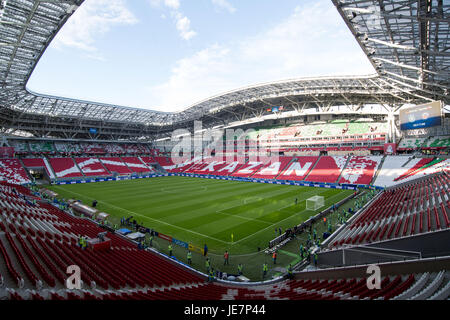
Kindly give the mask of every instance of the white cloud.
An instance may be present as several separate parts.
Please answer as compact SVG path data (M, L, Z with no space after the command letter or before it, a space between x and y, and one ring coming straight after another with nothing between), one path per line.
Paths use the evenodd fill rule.
M212 0L212 2L216 7L220 9L224 9L231 13L233 13L237 10L236 9L231 3L226 0Z
M197 33L191 29L190 22L190 21L187 17L182 15L180 12L176 12L173 16L174 16L176 23L176 27L179 32L181 37L185 40L188 40L195 36Z
M150 4L154 7L160 8L164 7L170 10L170 13L175 22L175 26L178 31L181 38L185 40L189 40L198 34L191 28L191 22L189 18L181 13L179 9L180 7L180 0L149 0ZM167 17L163 14L161 17L164 19Z
M172 111L181 109L186 106L186 103L198 100L199 95L211 95L219 88L228 87L233 85L233 81L223 75L227 74L230 63L226 60L230 55L229 49L216 44L200 51L190 57L179 60L171 71L171 75L167 82L150 88L148 90L152 97L155 97L159 104L158 106L165 111Z
M177 111L211 96L252 84L303 77L366 74L375 73L370 64L348 29L333 6L322 1L313 5L297 7L292 15L277 25L251 38L242 39L238 42L225 44L215 44L199 51L195 54L177 61L168 79L163 83L149 88L149 99L155 102L157 108L166 111Z
M103 59L95 46L95 42L97 37L108 32L113 27L119 25L131 25L137 23L137 18L128 9L124 0L89 0L84 3L73 15L57 35L51 45L59 49L66 47L76 48L85 51L90 52L90 56L99 59Z
M165 5L170 8L175 10L179 9L180 5L180 4L179 0L164 0Z

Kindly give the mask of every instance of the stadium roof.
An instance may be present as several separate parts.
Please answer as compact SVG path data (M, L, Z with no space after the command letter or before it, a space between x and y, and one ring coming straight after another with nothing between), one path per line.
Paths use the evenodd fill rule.
M312 106L321 108L331 104L359 105L371 103L380 104L391 110L396 109L405 104L420 103L435 100L442 100L449 105L448 95L450 72L449 46L450 4L443 0L332 0L351 31L370 60L377 73L366 76L358 76L296 79L257 85L239 89L216 96L193 105L180 112L168 113L39 94L29 91L26 86L29 78L40 58L59 30L84 0L0 0L0 120L4 126L30 130L29 126L52 122L81 126L83 121L107 124L111 127L120 124L115 130L135 126L135 130L157 131L176 127L200 119L215 125L223 120L223 116L232 114L237 118L253 114L268 107L283 103L297 110Z

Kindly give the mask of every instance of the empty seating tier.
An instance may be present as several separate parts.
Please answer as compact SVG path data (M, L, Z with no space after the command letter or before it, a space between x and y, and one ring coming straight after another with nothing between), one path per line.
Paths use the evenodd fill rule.
M419 234L427 232L437 231L450 228L450 178L448 174L442 173L417 182L413 182L407 185L385 191L373 202L353 219L351 223L334 238L330 247L336 247L357 245Z
M72 158L50 158L49 161L57 178L63 178L82 177L83 175Z
M111 174L107 171L98 158L91 157L93 158L75 158L75 160L78 166L81 170L85 176L110 176Z
M103 164L106 168L106 169L112 173L116 173L120 175L127 175L133 173L123 161L118 157L102 157L100 159Z
M366 184L367 185L371 183L374 176L382 159L382 156L375 156L369 157L359 156L355 156L350 158L345 168L342 173L340 178L339 183L362 184Z
M348 157L342 156L322 156L311 171L305 181L316 182L323 182L334 183L336 182L345 166Z

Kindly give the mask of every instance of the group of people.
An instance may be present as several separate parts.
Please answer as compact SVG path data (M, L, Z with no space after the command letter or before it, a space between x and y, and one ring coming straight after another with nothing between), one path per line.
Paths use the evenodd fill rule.
M85 237L81 235L80 237L79 235L78 243L79 247L84 250L86 249L88 245L86 237Z

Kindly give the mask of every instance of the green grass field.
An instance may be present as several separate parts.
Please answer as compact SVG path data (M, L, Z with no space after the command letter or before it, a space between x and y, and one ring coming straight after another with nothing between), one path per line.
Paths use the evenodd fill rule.
M318 194L325 197L325 208L349 195L352 191L346 190L292 186L181 177L162 177L158 178L54 186L48 187L66 199L78 199L89 206L95 198L98 202L98 209L111 215L110 222L119 224L121 217L133 216L139 223L180 240L202 247L206 243L210 251L220 254L227 250L232 254L244 254L256 251L259 246L263 250L276 235L275 230L281 227L283 231L306 220L317 213L306 209L306 199ZM295 198L299 199L295 206Z

